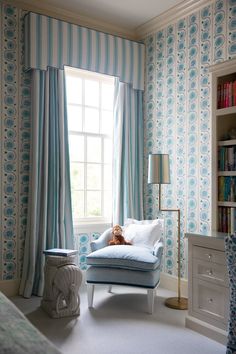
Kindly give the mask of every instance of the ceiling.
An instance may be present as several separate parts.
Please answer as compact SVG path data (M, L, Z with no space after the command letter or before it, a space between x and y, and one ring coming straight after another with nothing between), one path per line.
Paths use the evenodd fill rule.
M41 0L40 3L62 9L78 14L78 16L85 16L93 19L99 21L112 24L118 27L122 27L125 29L133 31L139 26L145 23L180 3L184 0L114 0L45 0Z

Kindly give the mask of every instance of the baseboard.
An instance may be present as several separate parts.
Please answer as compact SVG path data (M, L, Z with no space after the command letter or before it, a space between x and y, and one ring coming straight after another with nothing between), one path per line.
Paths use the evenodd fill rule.
M227 339L227 335L226 331L223 330L209 324L193 317L189 316L186 317L186 321L185 323L187 328L189 328L195 331L224 345L226 345Z
M8 280L0 281L0 291L5 295L8 297L9 297L13 296L18 295L19 289L20 280L18 279L14 280Z
M178 287L178 278L175 276L170 275L165 273L161 273L160 280L160 286L166 289L173 291L177 293ZM181 296L188 297L188 281L185 279L181 279Z

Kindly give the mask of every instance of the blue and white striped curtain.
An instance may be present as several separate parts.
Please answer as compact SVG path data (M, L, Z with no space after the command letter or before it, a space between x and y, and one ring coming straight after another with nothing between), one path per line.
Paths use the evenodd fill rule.
M64 70L51 68L46 71L32 70L32 107L31 138L32 143L31 150L31 159L30 184L27 226L22 277L20 287L20 294L26 297L30 297L32 293L42 297L44 281L44 261L43 250L51 248L73 248L73 230L71 200L70 179L69 156L66 103Z
M136 42L76 25L46 16L30 12L25 17L25 70L34 69L47 70L47 67L51 67L63 69L65 65L109 75L119 77L120 81L131 84L134 89L144 90L144 64L145 48L143 43Z
M130 84L122 83L117 79L115 80L114 123L114 143L113 156L114 165L113 172L113 193L114 197L113 202L113 223L123 225L126 218L130 218L143 219L143 95L141 90L134 90Z

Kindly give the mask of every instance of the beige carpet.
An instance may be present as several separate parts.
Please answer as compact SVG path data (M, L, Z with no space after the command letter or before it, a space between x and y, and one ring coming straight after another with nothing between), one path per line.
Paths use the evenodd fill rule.
M87 309L86 287L81 288L81 315L77 318L51 319L40 307L40 298L34 297L28 300L18 297L12 299L17 306L25 313L30 321L43 333L65 354L186 354L225 354L225 350L224 346L201 335L195 332L185 328L185 321L186 311L182 311L172 310L164 306L164 301L166 297L173 296L173 293L163 289L158 289L155 304L154 314L150 315L146 313L147 309L146 291L135 288L114 286L112 295L108 293L106 288L98 286L95 288L94 307L91 311Z

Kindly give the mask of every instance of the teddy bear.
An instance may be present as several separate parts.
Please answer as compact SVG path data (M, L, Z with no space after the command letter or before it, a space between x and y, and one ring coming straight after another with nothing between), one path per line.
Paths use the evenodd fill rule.
M130 242L125 240L124 236L121 234L123 233L122 229L120 225L114 225L112 229L112 238L109 242L109 245L131 245L131 243Z

